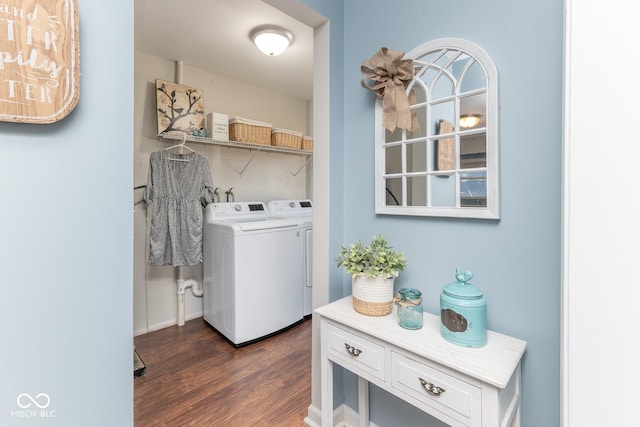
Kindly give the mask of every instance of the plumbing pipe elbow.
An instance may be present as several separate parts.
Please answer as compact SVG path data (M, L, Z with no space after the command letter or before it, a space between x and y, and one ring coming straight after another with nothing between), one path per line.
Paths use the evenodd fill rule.
M176 283L177 283L177 294L178 298L177 307L178 326L183 326L185 323L185 315L184 311L185 307L185 292L187 288L191 288L192 294L196 297L203 297L203 286L197 281L193 279L189 279L185 280L181 278L179 278Z
M203 288L201 284L197 281L194 279L188 279L186 282L185 288L186 288L190 287L193 295L197 297L202 297L203 295Z

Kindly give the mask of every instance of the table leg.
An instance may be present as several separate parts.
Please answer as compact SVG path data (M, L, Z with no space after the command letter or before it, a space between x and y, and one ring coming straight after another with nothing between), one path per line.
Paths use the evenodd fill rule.
M327 357L322 357L321 362L321 423L322 427L333 427L333 364Z
M359 427L369 427L369 392L368 381L358 376L358 405L359 423Z

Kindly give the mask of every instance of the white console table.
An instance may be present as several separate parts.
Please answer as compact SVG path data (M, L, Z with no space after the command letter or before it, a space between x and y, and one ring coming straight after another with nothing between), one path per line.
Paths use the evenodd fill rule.
M489 331L487 345L481 348L467 348L450 343L440 336L440 317L425 313L423 329L407 330L398 325L395 307L392 314L380 317L366 316L354 311L350 296L314 310L321 318L321 371L322 427L333 427L333 365L337 364L358 375L359 426L369 427L369 405L368 382L372 383L451 426L499 427L521 427L520 374L520 362L527 345L525 341Z

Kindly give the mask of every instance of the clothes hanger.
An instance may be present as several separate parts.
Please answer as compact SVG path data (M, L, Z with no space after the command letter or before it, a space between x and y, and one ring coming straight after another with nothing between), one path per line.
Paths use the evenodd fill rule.
M169 147L164 149L164 151L167 151L176 148L185 148L193 153L197 153L197 152L188 146L186 144L186 134L182 134L182 141L178 144ZM188 159L176 158L168 157L169 160L178 161L182 161L187 162L190 160Z

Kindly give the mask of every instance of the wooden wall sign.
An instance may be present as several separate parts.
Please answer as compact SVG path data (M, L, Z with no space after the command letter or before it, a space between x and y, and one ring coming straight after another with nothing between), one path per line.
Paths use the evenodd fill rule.
M67 116L75 107L79 98L79 27L77 7L77 0L0 0L0 120L8 122L35 123L53 123Z

